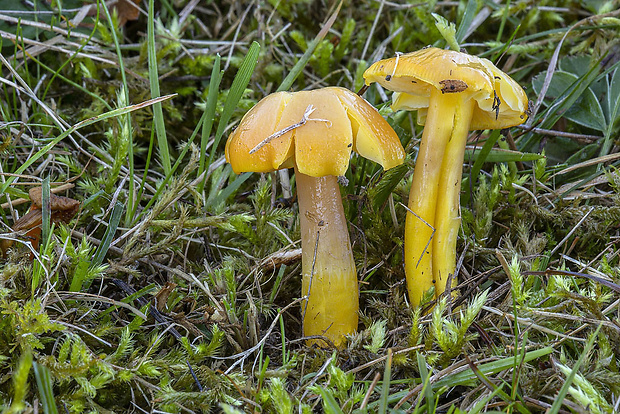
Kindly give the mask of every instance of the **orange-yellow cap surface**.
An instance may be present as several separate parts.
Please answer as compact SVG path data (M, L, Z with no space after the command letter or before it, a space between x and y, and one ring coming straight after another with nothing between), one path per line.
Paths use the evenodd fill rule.
M351 151L354 150L363 156L381 164L386 170L404 162L405 152L395 132L378 112L362 98L346 89L338 87L329 87L316 90L291 93L280 92L269 95L248 111L235 131L230 135L226 144L226 158L236 173L249 171L258 172L267 172L296 165L299 171L309 176L344 175L348 167ZM254 152L249 152L268 138L288 129L290 130L274 138ZM310 105L314 109L304 124L299 125Z
M379 61L366 70L364 76L367 86L375 81L387 89L397 92L393 95L393 109L418 110L418 122L424 124L429 103L431 87L446 93L463 93L477 102L470 125L470 129L494 129L505 128L523 123L527 117L528 100L522 88L511 78L500 70L489 60L459 52L430 47L396 57Z

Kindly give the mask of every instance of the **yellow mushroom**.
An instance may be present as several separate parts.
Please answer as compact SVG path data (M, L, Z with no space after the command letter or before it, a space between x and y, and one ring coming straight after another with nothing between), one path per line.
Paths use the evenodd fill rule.
M386 170L402 163L405 153L395 132L373 107L362 98L344 88L330 87L317 90L292 93L280 92L267 96L248 112L226 143L226 158L236 172L267 172L285 168L294 168L299 206L302 254L302 295L309 296L302 306L304 336L323 335L337 346L343 343L345 335L355 332L358 324L358 282L337 177L346 174L352 150L382 165ZM323 346L324 341L309 341Z
M459 202L464 151L469 130L508 128L522 123L527 119L528 100L522 88L512 79L496 67L489 60L454 51L435 48L425 49L376 62L363 74L367 85L376 82L388 89L394 91L392 109L418 110L418 122L424 129L415 168L409 201L405 232L405 269L410 300L416 307L427 290L434 286L436 298L444 292L449 275L454 275L456 260L456 244L460 221Z

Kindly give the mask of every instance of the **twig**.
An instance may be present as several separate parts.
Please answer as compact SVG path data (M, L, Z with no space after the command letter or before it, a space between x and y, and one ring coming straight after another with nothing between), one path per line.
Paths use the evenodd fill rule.
M407 206L405 205L401 202L398 203L405 208L408 212L412 214L430 228L432 229L432 233L427 242L424 249L421 254L416 264L416 269L420 262L428 248L435 234L436 230L435 228L421 217L414 212Z
M254 153L273 140L287 133L304 125L309 121L320 121L328 123L331 128L332 122L326 119L313 119L308 117L317 109L313 105L309 105L306 109L303 115L301 120L297 123L286 127L281 130L274 133L266 138L253 148L249 151L249 155Z
M347 374L351 374L356 373L371 366L383 361L387 359L388 355L387 354L383 356L371 361L364 364L358 366L346 372ZM424 344L411 347L399 350L392 353L393 356L403 353L407 353L416 350L424 348Z
M603 138L604 137L594 135L580 134L561 131L545 129L536 127L529 127L525 125L518 125L514 127L520 129L530 132L534 132L540 135L545 135L554 136L572 139L580 140L595 141Z

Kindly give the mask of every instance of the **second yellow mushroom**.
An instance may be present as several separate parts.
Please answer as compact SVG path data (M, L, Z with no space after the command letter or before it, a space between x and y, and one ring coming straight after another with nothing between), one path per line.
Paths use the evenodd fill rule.
M413 306L417 306L430 288L434 287L436 298L444 292L450 276L455 276L457 238L460 225L460 196L462 168L467 137L470 130L499 129L522 124L527 118L528 100L523 90L517 83L488 60L459 52L434 48L426 48L419 51L376 62L363 74L367 85L376 82L387 89L394 91L392 109L418 110L418 123L424 127L409 198L405 232L405 268L409 297Z

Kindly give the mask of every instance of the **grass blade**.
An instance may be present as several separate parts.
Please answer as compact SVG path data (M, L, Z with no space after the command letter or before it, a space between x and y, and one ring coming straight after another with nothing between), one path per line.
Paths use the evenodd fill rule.
M337 17L343 2L341 1L334 12L327 21L313 40L309 43L305 52L299 60L293 67L281 84L277 91L286 91L291 88L292 84L302 71L312 56L317 46L323 39L333 25Z
M379 402L379 408L378 412L381 414L384 414L388 412L388 399L390 392L391 367L392 361L392 350L388 348L388 353L385 367L383 377L383 386L381 396Z
M117 202L113 207L109 224L101 241L101 243L98 247L91 263L91 267L98 266L102 263L109 248L117 228L120 222L121 216L123 212L124 208L123 204Z
M79 129L97 122L122 115L171 98L177 94L174 94L152 99L139 104L138 104L116 109L97 116L86 119L76 124L65 131L51 141L37 152L31 156L18 168L14 171L14 175L22 174L26 169L40 158L45 155L57 144L63 139ZM7 188L13 183L16 178L15 176L10 176L0 187L0 194L5 193Z
M48 240L48 236L50 232L51 224L51 217L50 194L50 180L47 176L42 183L42 201L41 199L42 207L42 221L41 234L40 251L43 252Z
M224 131L227 126L230 119L250 80L252 74L256 65L260 49L260 45L256 42L253 42L234 79L232 84L222 112L212 147L209 159L209 165L212 164Z
M549 414L557 414L560 410L574 378L585 358L592 348L600 330L602 326L602 323L590 337L579 358L573 367L571 372L566 379L566 380L557 395L551 408L546 412Z
M220 69L221 58L219 54L216 56L209 85L209 91L207 97L204 113L204 121L202 125L202 132L200 150L200 154L199 167L197 176L199 176L210 166L206 164L206 155L208 141L211 133L218 99L219 88L223 73ZM200 194L203 191L206 178L205 174L205 179L198 185L197 190Z
M54 400L53 389L53 384L50 372L48 368L33 361L34 374L37 385L42 406L45 414L58 414L58 410Z
M426 359L424 357L421 353L418 352L416 353L418 369L420 373L422 383L424 384L423 390L424 396L426 400L426 405L429 412L433 412L435 399L432 388L428 382L430 378L426 363Z
M149 0L148 8L147 31L147 39L149 78L152 98L156 98L160 96L158 69L158 65L155 44L155 32L154 23L155 19L154 0ZM171 168L171 164L163 114L161 103L153 104L153 109L154 123L156 132L160 158L165 176L169 175Z
M218 205L222 203L235 191L253 174L251 172L247 172L240 175L229 185L225 188L215 197L206 205L207 209L215 209Z
M445 386L450 388L459 385L470 385L474 384L477 377L471 369L466 370L443 378L432 385L435 390ZM484 374L494 374L510 368L516 368L514 356L510 356L500 360L482 364L478 366L480 372ZM527 353L524 358L524 362L528 362L549 354L555 350L551 347L547 347Z
M314 389L320 394L323 401L323 406L325 413L330 414L344 414L344 413L338 404L332 393L322 387L318 386Z
M494 130L490 135L477 155L473 166L471 170L470 178L472 183L476 183L479 174L482 167L494 146L499 138L500 134L500 130Z
M472 161L477 162L480 157L484 157L484 162L496 163L503 162L515 162L519 161L524 162L532 161L544 158L542 154L523 152L499 148L493 148L489 151L482 151L477 148L467 147L465 151L465 162L470 162ZM477 172L479 172L478 168Z

